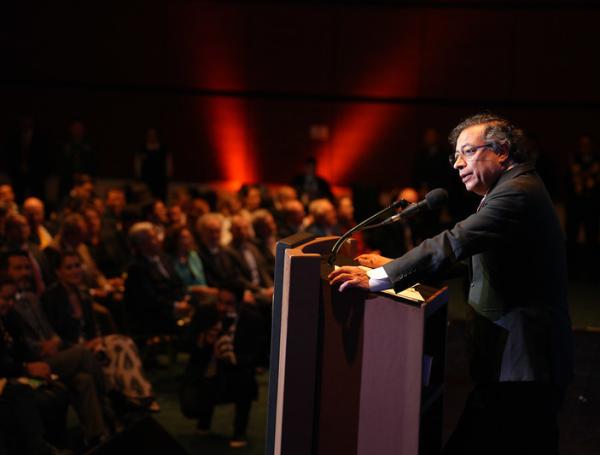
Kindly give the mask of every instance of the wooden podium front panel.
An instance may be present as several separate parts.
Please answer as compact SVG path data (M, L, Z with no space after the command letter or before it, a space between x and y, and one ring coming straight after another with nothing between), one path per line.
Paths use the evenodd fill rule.
M419 428L421 401L424 308L420 305L413 305L388 296L369 294L351 290L340 293L324 280L321 284L321 317L319 349L320 355L317 370L316 414L315 418L317 446L312 453L323 455L331 454L384 455L417 455L419 450Z
M357 454L361 388L361 371L363 367L363 324L365 304L365 294L354 290L341 293L335 288L331 288L326 280L321 282L322 292L320 303L321 319L319 348L320 352L318 372L320 372L317 382L318 387L316 395L317 403L316 427L317 449L313 452L320 455L331 454Z
M419 450L419 430L421 395L423 345L424 310L420 305L411 305L385 296L377 295L365 302L364 321L364 331L359 429L358 434L358 455L378 454L417 455Z

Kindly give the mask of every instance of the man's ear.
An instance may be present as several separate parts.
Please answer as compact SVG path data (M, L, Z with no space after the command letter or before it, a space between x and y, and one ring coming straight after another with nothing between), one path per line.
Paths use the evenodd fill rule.
M505 163L509 161L509 147L508 143L503 143L498 145L497 152L500 162L504 164Z

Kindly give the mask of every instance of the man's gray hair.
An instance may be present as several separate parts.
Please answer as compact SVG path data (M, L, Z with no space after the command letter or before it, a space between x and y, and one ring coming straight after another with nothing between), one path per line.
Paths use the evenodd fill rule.
M224 221L223 215L214 212L210 212L203 215L197 220L196 225L196 229L201 232L211 221L216 221L222 225Z
M453 148L453 153L459 136L463 130L476 125L487 125L484 131L484 136L485 140L493 144L497 153L502 146L506 146L508 151L509 159L516 163L520 163L528 161L527 144L527 140L523 130L501 116L489 113L484 113L468 117L453 129L449 136L449 141Z

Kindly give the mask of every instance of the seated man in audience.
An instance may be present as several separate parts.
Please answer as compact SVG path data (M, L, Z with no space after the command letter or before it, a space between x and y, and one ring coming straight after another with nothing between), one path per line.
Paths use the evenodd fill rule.
M12 184L7 183L3 183L5 184L0 184L0 204L6 207L7 212L18 213L18 207L15 200L15 195Z
M312 223L307 227L306 231L314 234L320 237L323 236L328 236L341 235L341 230L337 222L337 216L335 208L329 199L322 198L314 200L309 204L309 213L312 219Z
M43 202L39 198L31 197L24 200L22 212L27 219L31 230L30 241L37 245L42 250L50 244L52 240L52 236L48 230L44 225L45 219L45 207Z
M221 245L221 235L223 227L223 219L222 215L215 213L209 213L202 216L198 221L198 232L200 241L198 246L198 250L204 269L206 279L208 286L218 288L223 291L232 293L237 301L245 300L249 302L254 300L251 292L247 290L241 272L229 250Z
M105 211L103 215L103 225L112 230L122 231L122 215L127 203L125 193L123 189L115 187L107 189L105 203Z
M78 213L71 213L64 218L61 225L58 233L51 244L44 251L48 264L57 262L57 258L62 252L69 251L77 252L82 260L84 272L84 279L85 283L90 289L94 289L97 294L108 295L112 290L112 284L104 275L98 267L85 243L88 234L88 230L86 222L83 216ZM52 282L56 281L56 277L52 273Z
M168 207L167 213L169 222L169 227L187 226L187 218L186 214L183 210L181 205L175 204Z
M231 228L232 240L229 246L228 251L233 257L237 269L241 272L240 277L244 284L245 289L251 291L256 301L270 306L273 294L273 277L268 273L266 261L253 242L253 238L250 223L246 217L239 215L232 216L232 223Z
M199 196L196 196L191 199L187 211L187 216L188 226L192 229L196 224L198 219L203 215L210 212L210 207L207 201Z
M85 244L92 258L102 273L110 282L112 286L119 288L123 287L122 276L129 263L129 255L119 237L118 231L114 230L105 229L103 225L104 220L95 208L91 207L86 207L83 214L86 224Z
M49 444L60 445L64 444L67 409L69 402L68 392L64 385L57 380L51 380L50 369L42 362L24 362L17 342L5 326L5 317L12 311L16 292L14 281L4 272L0 272L0 448L0 453L17 454L53 454L59 452ZM39 386L33 388L34 381L42 381Z
M5 242L2 251L23 251L30 259L33 272L34 284L34 291L38 296L42 294L51 278L51 272L45 255L40 251L39 247L29 240L31 231L27 219L21 215L14 213L8 216L5 222Z
M107 431L104 414L110 415L110 407L106 400L104 382L101 369L93 355L84 348L76 347L62 350L62 341L53 331L39 305L39 301L36 295L28 291L31 275L27 257L20 252L9 253L3 257L1 273L5 273L16 285L19 295L13 295L13 305L4 312L3 325L8 334L12 337L18 347L19 359L27 365L32 365L27 371L32 376L47 380L54 374L67 385L74 405L84 430L84 435L89 446L93 446L107 438Z
M128 313L128 320L130 331L139 335L157 335L173 333L176 327L176 319L189 313L191 309L185 287L173 268L171 260L162 252L161 245L154 224L147 222L140 222L133 225L129 232L129 240L134 253L134 259L128 270L128 274L125 284L125 301Z
M169 221L167 209L164 202L159 199L154 199L142 207L142 215L145 221L147 221L153 224L159 241L162 242L164 238Z
M278 237L282 239L302 231L306 228L305 219L305 210L303 204L298 200L291 200L286 202L282 205L280 223L278 227Z

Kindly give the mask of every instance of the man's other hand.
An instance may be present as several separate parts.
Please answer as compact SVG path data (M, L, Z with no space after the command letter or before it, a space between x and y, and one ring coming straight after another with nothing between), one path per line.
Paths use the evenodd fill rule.
M392 259L376 254L370 253L362 254L356 257L355 259L360 265L372 268L377 268L382 266L387 263L392 261Z

